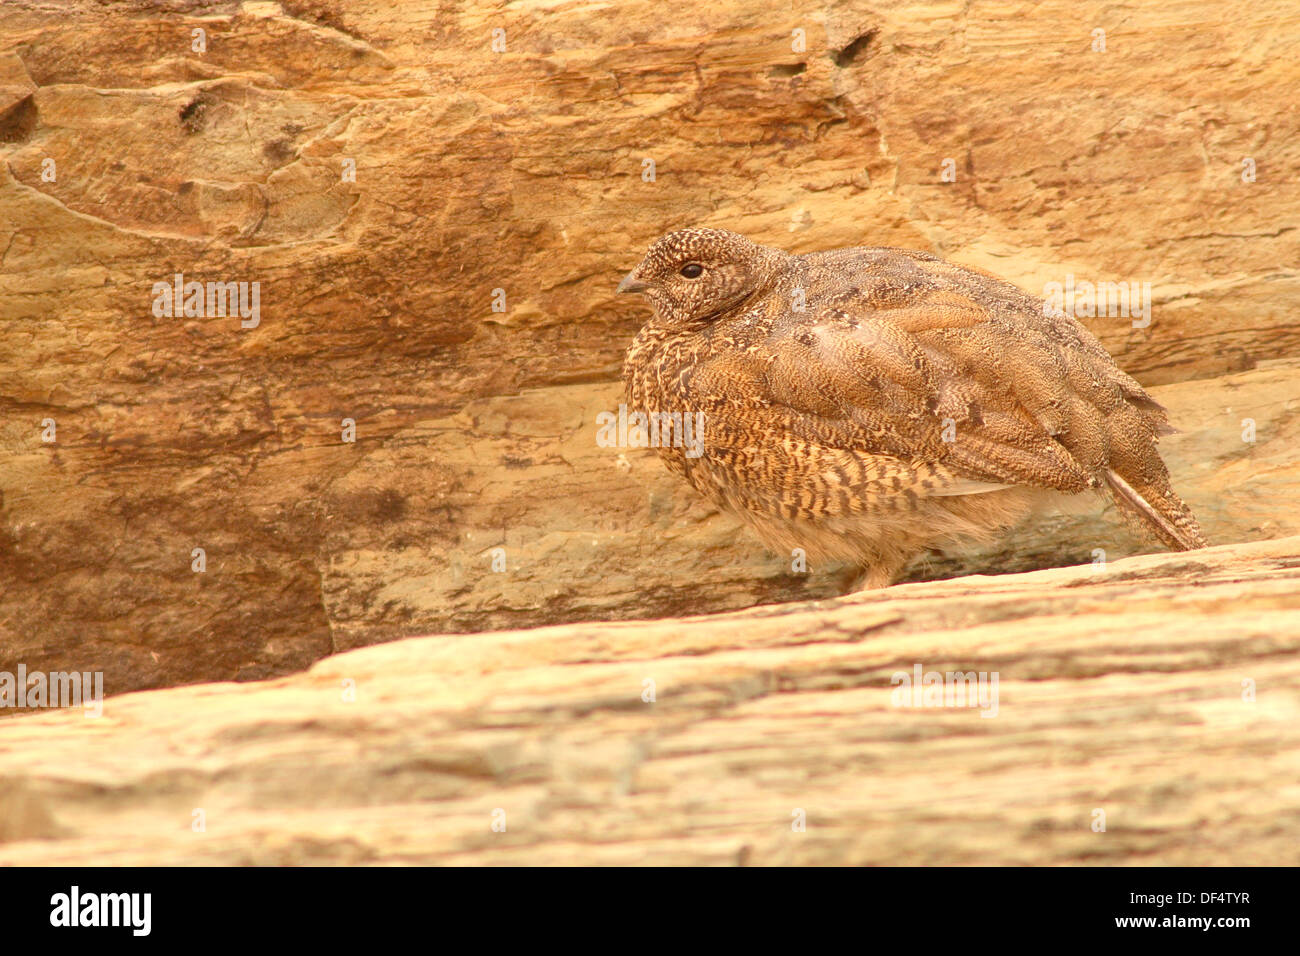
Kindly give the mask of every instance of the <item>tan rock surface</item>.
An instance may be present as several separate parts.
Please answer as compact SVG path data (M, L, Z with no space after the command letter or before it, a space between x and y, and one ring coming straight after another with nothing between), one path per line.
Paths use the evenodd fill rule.
M6 0L0 15L0 666L102 668L112 689L291 673L335 649L409 633L708 611L833 593L830 579L793 577L631 453L629 475L585 444L578 414L615 401L618 362L641 317L612 287L656 235L689 222L725 226L795 251L863 243L923 247L999 273L1033 290L1066 277L1152 283L1152 324L1137 330L1127 318L1085 318L1126 369L1146 383L1178 383L1181 412L1224 434L1214 447L1220 480L1194 455L1183 463L1183 488L1220 542L1294 533L1294 390L1280 377L1199 385L1209 377L1300 356L1297 112L1296 11L1286 0L1266 0L1230 17L1208 0L1164 4L1042 3L730 3L666 21L648 0L591 12L587 3L396 5L330 0L236 3ZM179 272L195 280L260 282L262 321L152 315L152 285ZM1002 568L1077 560L1103 543L1062 533L997 559ZM1228 408L1278 427L1251 446L1231 438ZM475 576L483 546L505 546L512 578ZM548 485L565 492L567 511L523 507ZM1248 411L1222 400L1221 386L1255 397ZM358 442L340 442L341 419L356 419ZM207 550L207 572L190 572L193 548ZM41 442L43 419L57 421L57 442ZM1256 161L1257 182L1241 182L1242 159ZM490 310L496 288L506 290L507 312ZM1092 51L1096 28L1107 30L1106 52ZM947 561L936 574L986 565Z
M1187 554L1145 556L1089 567L913 584L836 601L793 604L688 620L571 625L533 630L407 639L334 656L297 676L259 683L201 685L112 697L98 720L69 711L0 720L0 864L303 864L307 863L604 864L1298 864L1300 850L1300 536ZM892 676L922 670L998 673L997 710L895 707ZM802 810L807 831L791 829Z

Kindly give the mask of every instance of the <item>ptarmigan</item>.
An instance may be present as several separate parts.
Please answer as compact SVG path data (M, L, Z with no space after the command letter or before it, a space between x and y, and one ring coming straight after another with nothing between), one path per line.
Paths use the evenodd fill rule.
M623 369L630 409L668 416L702 414L698 448L660 436L659 451L669 467L718 505L741 515L771 549L858 564L866 587L890 585L910 560L928 549L989 537L1023 519L1051 494L1108 491L1125 517L1175 550L1206 546L1192 512L1174 492L1155 442L1169 427L1165 412L1079 322L988 273L955 265L928 253L892 248L852 248L795 256L719 229L693 228L664 235L617 289L645 294L656 313L633 340Z

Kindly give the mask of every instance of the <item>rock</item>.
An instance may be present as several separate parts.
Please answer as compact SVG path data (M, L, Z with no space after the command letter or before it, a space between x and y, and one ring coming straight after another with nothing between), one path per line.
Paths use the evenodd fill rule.
M1300 863L1300 791L1292 784L1300 761L1300 536L1189 553L1141 556L1090 567L911 584L834 601L804 602L691 619L569 625L532 630L413 638L335 655L292 677L250 684L209 684L109 697L98 720L71 709L0 722L0 761L7 768L1 802L0 865L419 864L893 864L1069 865L1115 863L1201 866ZM895 693L917 671L985 675L987 696L975 706L913 707ZM16 804L41 811L10 816Z
M642 316L612 290L654 236L691 223L725 226L797 252L862 243L922 247L994 271L1035 291L1065 280L1150 283L1150 324L1126 315L1082 318L1141 382L1178 387L1182 407L1215 422L1214 469L1193 455L1179 480L1219 542L1293 533L1294 432L1285 377L1212 379L1299 357L1296 113L1267 108L1300 97L1295 61L1259 40L1292 14L1277 0L1227 22L1209 2L1128 11L1055 0L1028 10L911 3L773 6L741 0L669 23L645 2L596 18L579 5L368 8L340 0L206 5L9 0L0 18L0 564L0 668L99 668L114 691L206 680L263 678L296 671L336 649L411 633L711 611L836 593L834 576L794 577L629 450L626 469L584 441L591 409L616 407L618 363ZM154 314L155 282L257 282L259 316ZM1111 536L1048 530L997 557L1001 569L1068 562L1127 548ZM1226 409L1277 427L1245 445ZM510 579L480 574L493 546L503 546ZM989 565L942 557L929 573L950 574ZM548 483L569 497L536 508ZM1223 387L1271 408L1224 401Z

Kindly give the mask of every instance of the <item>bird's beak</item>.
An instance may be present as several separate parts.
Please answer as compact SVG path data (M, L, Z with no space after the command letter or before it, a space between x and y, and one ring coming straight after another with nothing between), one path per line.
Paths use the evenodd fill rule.
M635 270L623 278L616 290L617 293L637 293L644 292L649 286L635 277Z

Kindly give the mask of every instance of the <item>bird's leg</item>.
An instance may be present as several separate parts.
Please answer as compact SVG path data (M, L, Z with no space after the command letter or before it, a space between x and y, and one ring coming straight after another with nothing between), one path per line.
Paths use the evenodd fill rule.
M862 568L859 574L850 587L847 593L884 588L894 584L908 562L904 559L882 559Z

